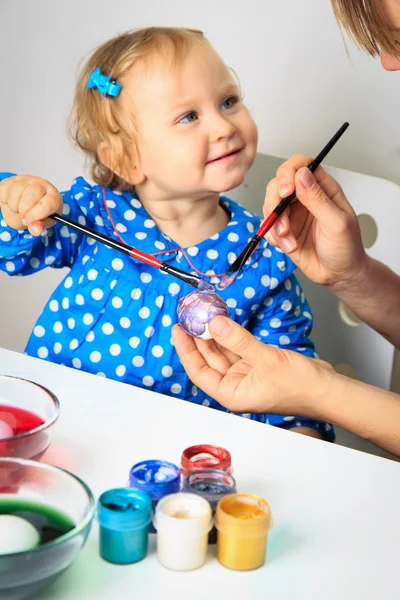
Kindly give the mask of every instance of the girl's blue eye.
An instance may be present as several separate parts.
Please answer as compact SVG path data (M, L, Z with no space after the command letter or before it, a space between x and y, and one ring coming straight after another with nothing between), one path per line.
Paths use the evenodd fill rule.
M222 109L225 110L232 108L236 103L237 105L238 99L235 97L230 97L226 99L225 99L222 104Z
M179 122L182 123L189 123L193 122L199 118L195 112L191 112L184 116Z

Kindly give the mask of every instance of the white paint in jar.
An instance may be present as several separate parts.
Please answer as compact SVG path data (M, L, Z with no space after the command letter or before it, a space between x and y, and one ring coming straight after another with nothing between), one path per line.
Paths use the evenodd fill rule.
M211 507L208 501L195 494L181 492L166 496L158 502L153 522L157 533L157 553L160 564L169 569L179 571L187 571L199 568L203 565L206 559L209 532L212 527L212 514Z

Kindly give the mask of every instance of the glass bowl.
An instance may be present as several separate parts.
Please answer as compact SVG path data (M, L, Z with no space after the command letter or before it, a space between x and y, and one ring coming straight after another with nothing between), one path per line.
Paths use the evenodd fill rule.
M73 529L53 540L26 551L0 555L0 600L18 600L29 597L48 585L66 569L75 559L84 545L90 530L95 508L95 501L92 493L84 482L69 472L53 466L36 461L14 458L0 458L0 513L6 503L30 502L40 505L72 522Z
M38 460L50 445L53 427L59 415L60 409L59 401L53 393L41 385L25 379L6 375L0 375L0 457L14 457ZM14 423L17 432L7 438L7 432ZM22 419L25 423L24 427L34 427L25 432L21 426ZM8 408L15 411L15 415L8 412Z

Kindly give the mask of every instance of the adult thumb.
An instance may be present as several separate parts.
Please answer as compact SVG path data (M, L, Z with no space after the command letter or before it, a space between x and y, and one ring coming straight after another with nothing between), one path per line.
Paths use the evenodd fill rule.
M218 316L213 318L209 324L209 331L214 340L220 345L247 360L251 364L255 364L264 345L258 340L247 330L237 323L226 317Z

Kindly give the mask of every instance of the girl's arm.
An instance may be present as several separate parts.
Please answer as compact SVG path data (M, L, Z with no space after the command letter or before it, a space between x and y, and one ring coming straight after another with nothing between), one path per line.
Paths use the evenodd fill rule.
M78 193L75 183L69 191L60 195L56 189L47 182L38 178L31 178L33 185L26 185L29 175L18 178L9 173L0 175L0 269L11 275L29 275L49 266L60 268L71 265L79 251L82 240L82 236L58 224L51 225L50 220L46 217L54 212L62 212L69 215L73 219L82 221L83 217L82 206L85 196L79 187L79 203L76 197ZM41 195L41 181L55 190L53 196L47 199ZM91 189L87 184L86 189L87 202L91 194Z

